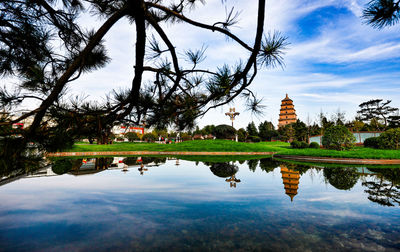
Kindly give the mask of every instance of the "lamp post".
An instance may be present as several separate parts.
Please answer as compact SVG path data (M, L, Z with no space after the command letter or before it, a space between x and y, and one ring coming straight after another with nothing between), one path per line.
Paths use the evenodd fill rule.
M228 113L227 111L225 114L225 115L229 116L231 121L232 121L232 127L234 127L233 124L234 121L236 116L237 116L241 113L237 112L235 112L235 108L233 107L234 108L230 108ZM238 141L238 136L239 135L235 134L235 139L237 143Z
M228 113L227 111L225 114L225 115L229 116L231 121L232 121L232 126L233 128L233 123L235 119L235 117L239 115L240 114L239 112L235 112L235 108L230 108Z

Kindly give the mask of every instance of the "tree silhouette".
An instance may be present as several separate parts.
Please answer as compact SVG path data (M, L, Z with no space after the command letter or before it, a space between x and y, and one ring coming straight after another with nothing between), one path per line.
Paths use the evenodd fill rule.
M0 4L0 76L13 76L19 80L14 92L3 87L0 92L0 105L12 111L25 100L32 99L40 102L39 106L13 120L1 123L7 126L29 117L34 116L32 125L24 133L24 138L42 141L45 130L51 132L50 128L62 126L65 133L76 134L74 130L70 131L77 119L83 120L85 125L94 124L96 134L106 138L109 133L110 125L116 122L139 124L145 116L148 126L164 127L172 123L180 130L193 126L194 120L212 109L229 103L240 95L246 97L248 109L258 113L260 101L249 88L261 66L268 67L282 66L282 51L287 44L286 39L279 33L264 33L265 0L258 0L257 23L254 41L251 46L231 32L229 28L237 23L238 14L230 10L224 20L210 24L200 22L188 17L187 13L205 2L201 0L184 0L176 1L140 0L134 1L122 0L108 1L104 0L26 1L17 1L3 0ZM136 38L134 53L134 75L130 89L111 92L104 103L90 103L81 98L70 100L62 98L66 96L66 87L86 72L97 70L105 65L109 60L102 40L112 27L117 25L118 20L127 18L135 27ZM196 50L177 48L173 42L173 35L163 29L164 24L178 23L226 36L248 53L247 59L238 59L237 64L232 66L225 65L216 66L214 70L201 68L200 64L206 56L206 46ZM82 13L89 9L95 18L100 18L104 22L97 30L85 31L77 18ZM47 120L58 117L61 119L66 118L69 124L58 125ZM152 81L147 82L142 78L145 73L149 75ZM60 48L52 47L58 43Z
M249 159L251 160L247 160L247 164L249 168L249 170L253 171L254 173L256 169L259 162L259 160L257 159Z
M357 183L359 176L355 168L349 168L351 167L346 168L338 167L325 167L323 171L323 174L326 180L327 181L334 187L340 190L350 190Z
M383 130L385 130L388 125L388 117L393 113L399 110L398 108L394 108L390 106L391 100L388 100L384 103L382 99L374 99L376 100L372 100L362 103L359 105L360 109L361 110L357 111L359 120L366 122L370 122L370 121L374 120L379 123L379 120L383 120L384 124L384 126Z
M400 171L397 169L375 169L371 168L370 170L378 173L377 177L376 175L377 180L366 181L361 184L367 188L367 189L363 191L369 194L368 199L373 202L386 206L395 206L396 202L399 207L400 205Z
M267 173L272 171L276 168L279 167L280 164L281 163L271 158L262 158L264 159L260 159L260 169L263 171L267 172Z
M380 29L386 26L391 26L396 24L399 22L400 14L400 6L399 8L400 1L392 0L371 0L363 11L363 17L366 22L372 26Z
M216 176L223 178L231 177L232 176L238 172L239 168L235 165L228 163L214 163L210 164L206 164L206 165L210 165L210 169L212 173Z

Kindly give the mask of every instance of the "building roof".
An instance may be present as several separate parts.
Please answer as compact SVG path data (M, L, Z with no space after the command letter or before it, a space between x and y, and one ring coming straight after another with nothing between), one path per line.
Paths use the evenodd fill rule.
M288 94L286 94L286 96L282 101L282 102L285 101L294 101L292 100L288 97Z

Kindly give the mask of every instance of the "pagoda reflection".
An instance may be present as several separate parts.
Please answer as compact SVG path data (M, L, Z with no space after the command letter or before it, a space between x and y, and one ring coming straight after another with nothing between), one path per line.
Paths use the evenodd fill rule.
M292 202L295 195L296 197L298 188L300 176L300 172L292 169L289 169L285 164L281 164L280 166L285 192L290 198Z

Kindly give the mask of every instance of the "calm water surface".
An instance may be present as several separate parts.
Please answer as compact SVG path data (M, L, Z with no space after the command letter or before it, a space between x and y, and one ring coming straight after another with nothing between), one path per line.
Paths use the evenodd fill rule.
M194 251L319 251L334 250L393 251L400 250L400 169L327 168L281 163L267 159L220 163L197 162L178 160L143 158L125 158L60 160L27 176L17 172L3 173L0 188L0 251L101 251L105 250L130 251L173 251L177 250Z

